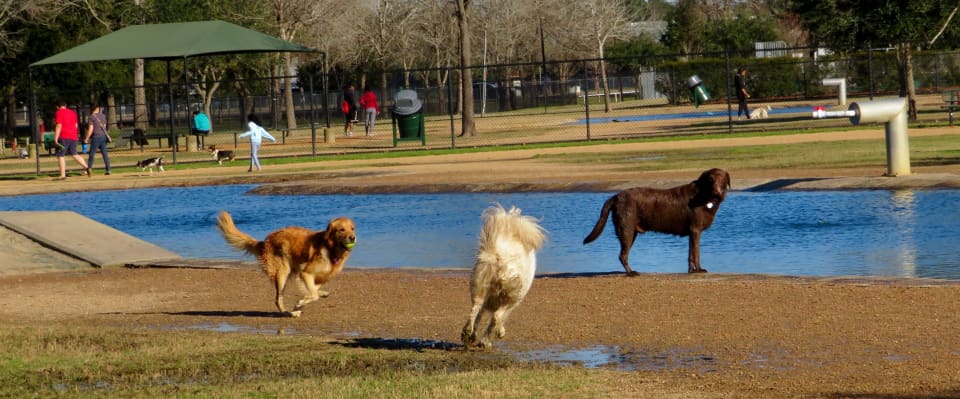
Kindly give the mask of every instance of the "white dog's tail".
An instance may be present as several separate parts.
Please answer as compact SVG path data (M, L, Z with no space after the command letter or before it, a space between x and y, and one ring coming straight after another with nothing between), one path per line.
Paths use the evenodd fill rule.
M497 204L486 209L482 214L483 224L479 237L480 245L480 252L490 248L498 237L512 237L528 251L536 251L540 249L546 240L546 232L538 223L537 219L530 216L521 215L521 210L512 205L508 212L501 205Z

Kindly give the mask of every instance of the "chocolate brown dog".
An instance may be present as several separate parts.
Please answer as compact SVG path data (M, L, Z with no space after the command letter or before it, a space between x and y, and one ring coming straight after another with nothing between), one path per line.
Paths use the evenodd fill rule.
M703 172L697 180L684 185L668 189L637 187L621 191L606 201L602 209L599 219L590 234L583 241L584 245L593 241L602 233L609 213L612 209L615 231L621 245L619 259L629 277L637 274L629 266L628 260L629 252L638 234L650 231L689 237L688 273L708 272L700 266L700 250L699 246L701 233L710 227L730 185L730 175L724 170L715 168Z

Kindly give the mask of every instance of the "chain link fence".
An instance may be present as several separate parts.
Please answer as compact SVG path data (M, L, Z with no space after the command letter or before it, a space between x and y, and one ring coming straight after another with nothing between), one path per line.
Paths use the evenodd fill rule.
M904 75L896 51L885 49L840 56L809 48L781 48L744 54L648 55L632 57L472 66L473 107L476 135L462 135L460 73L457 68L429 68L367 75L367 82L355 82L360 97L362 83L370 84L379 101L379 115L367 136L362 117L350 138L345 133L345 115L341 107L343 87L324 87L331 77L321 75L217 82L219 88L209 99L209 116L213 125L212 134L198 138L190 135L192 112L204 108L203 100L183 82L145 87L147 104L134 104L133 87L91 88L76 93L47 88L36 90L40 121L51 137L55 99L65 98L85 122L91 103L98 102L105 108L114 140L110 159L118 166L132 165L142 157L164 155L169 162L213 162L206 146L236 151L241 161L248 152L247 144L237 136L246 129L246 114L257 114L280 145L266 144L261 150L261 159L285 156L312 156L358 152L467 147L635 138L672 135L697 135L849 126L847 120L813 121L809 111L816 105L839 107L837 87L821 84L828 78L845 78L847 97L852 102L900 95ZM955 100L960 83L960 52L918 52L913 55L917 120L929 125L950 121L949 97ZM56 172L56 161L40 135L37 165L15 156L9 134L0 165L0 173ZM737 121L732 76L740 65L746 68L751 107L771 106L767 119ZM30 132L26 98L16 112L16 144L22 147L36 141ZM394 114L395 98L402 91L414 91L421 107L414 116ZM697 103L689 84L691 76L697 76L709 98ZM292 84L293 118L288 117L284 92L278 89L288 78Z

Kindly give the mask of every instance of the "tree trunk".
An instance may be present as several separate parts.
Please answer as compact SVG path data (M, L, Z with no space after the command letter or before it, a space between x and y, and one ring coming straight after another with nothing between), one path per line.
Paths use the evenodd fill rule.
M296 104L293 97L292 82L292 58L291 53L287 52L283 54L285 72L283 81L284 85L283 91L284 95L284 102L286 111L287 129L297 129L296 112Z
M467 11L469 6L469 0L457 0L457 19L459 23L460 33L460 61L462 96L462 111L461 115L462 129L460 136L472 136L476 135L475 122L474 117L473 84L470 64L472 57L472 51L470 41L469 19L467 15Z
M17 147L15 131L16 123L16 103L15 92L16 86L12 84L6 86L4 91L3 100L6 109L5 118L0 118L6 121L3 127L3 134L0 134L0 155L2 155L4 151L6 138L12 138L11 149L16 150Z
M106 98L107 103L104 109L107 119L107 123L108 129L112 127L116 127L118 121L117 116L118 114L117 109L116 98L113 92L109 92Z
M607 74L605 68L605 62L602 57L599 63L601 84L601 86L603 91L604 107L605 112L609 113L612 109L610 103L610 91L607 78Z
M146 95L146 90L144 86L144 59L134 59L134 100L135 104L134 109L134 126L145 131L149 128Z
M910 44L905 44L904 51L904 57L906 81L907 94L909 110L908 113L910 121L917 121L916 96L916 90L914 82L912 55L912 49Z

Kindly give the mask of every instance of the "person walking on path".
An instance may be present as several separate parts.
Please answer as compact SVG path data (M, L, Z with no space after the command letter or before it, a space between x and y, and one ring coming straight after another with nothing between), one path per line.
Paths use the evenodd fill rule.
M750 120L750 113L747 104L747 99L751 96L746 89L745 78L747 71L745 67L740 66L735 76L735 88L738 101L738 120L740 120L742 115L745 115Z
M196 110L193 114L193 127L191 128L191 132L196 138L197 151L200 151L202 147L202 138L208 135L211 130L211 123L209 117L201 110Z
M355 91L355 87L351 82L347 87L343 94L342 110L343 110L345 118L344 133L346 137L351 137L353 133L353 129L359 115L357 115L359 106Z
M254 114L250 114L248 117L248 130L237 137L239 138L250 137L251 153L249 172L253 171L255 166L257 172L262 170L258 157L258 152L264 138L273 142L277 140L264 129L258 117Z
M95 153L100 151L105 167L105 175L111 175L111 169L107 144L112 141L107 130L107 124L106 117L101 111L100 105L95 103L91 107L91 113L88 119L88 125L84 141L88 146L89 150L87 163L90 171L93 169Z
M78 119L76 112L66 106L66 102L60 99L57 104L58 108L55 114L55 120L54 143L57 148L55 154L58 160L59 172L59 176L56 180L66 180L66 170L65 155L71 155L76 162L84 169L84 174L91 177L91 171L89 167L82 157L78 155L77 150L78 142L79 138Z
M376 95L368 84L365 88L364 92L360 99L360 105L363 110L364 108L365 124L365 136L370 137L374 135L373 131L376 119L379 114L379 109Z

